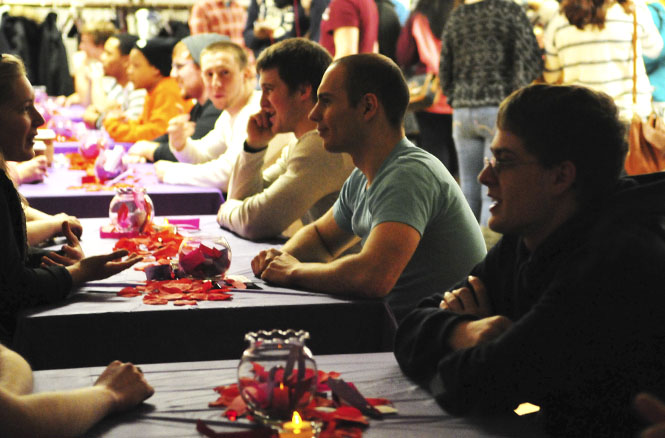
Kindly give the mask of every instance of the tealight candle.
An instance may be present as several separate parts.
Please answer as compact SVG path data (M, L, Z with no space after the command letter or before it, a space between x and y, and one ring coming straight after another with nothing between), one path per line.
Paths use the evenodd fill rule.
M294 412L292 417L292 421L283 423L282 427L283 431L279 435L280 438L315 438L315 432L312 423L308 421L303 421L300 416L298 412Z

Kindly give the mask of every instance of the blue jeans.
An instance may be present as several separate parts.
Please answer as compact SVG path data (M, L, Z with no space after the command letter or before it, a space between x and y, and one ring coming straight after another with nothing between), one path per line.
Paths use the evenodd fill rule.
M484 157L491 155L490 146L496 130L495 124L498 111L498 107L455 108L453 114L453 137L458 157L461 188L474 214L482 226L487 224L489 217L489 208L491 201L487 194L487 190L478 182L477 178L484 166Z

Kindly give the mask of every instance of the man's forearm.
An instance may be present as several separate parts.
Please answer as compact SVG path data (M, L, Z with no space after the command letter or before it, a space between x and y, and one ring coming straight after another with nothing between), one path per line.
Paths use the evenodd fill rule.
M0 387L10 393L18 395L29 394L32 390L33 382L31 369L28 363L19 355L13 351L5 347L0 344Z
M316 227L315 223L311 223L297 231L296 234L288 240L282 248L282 251L286 252L297 258L300 262L315 263L326 263L332 261L334 257L330 250L323 241Z
M108 390L97 386L58 393L45 393L16 396L8 394L0 394L0 402L6 410L0 415L0 432L5 432L9 436L55 436L62 437L79 436L110 412L113 406L113 397ZM11 417L11 421L1 421L8 419L3 416Z
M371 267L366 267L359 259L359 255L353 254L338 259L328 263L301 263L296 266L290 276L293 285L310 290L338 295L356 296L366 298L379 298L388 294L394 285L394 282L384 281L385 277L373 271Z

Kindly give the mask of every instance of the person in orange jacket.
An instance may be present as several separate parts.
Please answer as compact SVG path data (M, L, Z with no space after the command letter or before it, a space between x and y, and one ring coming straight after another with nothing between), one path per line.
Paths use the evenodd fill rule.
M147 40L138 40L130 53L128 74L136 89L145 88L147 93L142 114L138 119L130 120L121 112L108 115L103 124L104 128L115 141L128 142L135 142L141 140L150 140L166 133L169 120L179 114L188 112L193 104L191 100L186 101L182 98L178 84L170 75L171 65L171 53L176 41L171 38L163 38L158 37Z

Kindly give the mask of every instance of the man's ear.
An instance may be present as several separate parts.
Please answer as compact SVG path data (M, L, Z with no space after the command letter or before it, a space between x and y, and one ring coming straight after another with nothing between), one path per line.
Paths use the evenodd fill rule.
M253 65L252 64L248 63L243 70L243 76L245 80L249 80L256 77L256 71Z
M377 98L375 94L371 93L366 93L361 99L358 105L362 108L363 117L368 121L375 117L378 111L379 107L379 103Z
M571 161L567 160L554 166L553 171L553 184L557 192L562 193L572 188L576 180L576 167Z
M296 91L301 98L301 100L315 100L313 97L312 92L312 88L311 84L299 84Z

